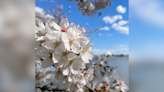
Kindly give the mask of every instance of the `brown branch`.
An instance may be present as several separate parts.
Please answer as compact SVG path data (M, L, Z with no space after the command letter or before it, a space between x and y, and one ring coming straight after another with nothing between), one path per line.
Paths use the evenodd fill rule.
M95 91L90 87L87 85L84 86L87 87L89 90L89 92L97 92Z
M56 89L50 89L47 87L35 87L38 88L42 91L41 92L49 91L56 92L66 92L66 90L64 89L60 89L54 88Z

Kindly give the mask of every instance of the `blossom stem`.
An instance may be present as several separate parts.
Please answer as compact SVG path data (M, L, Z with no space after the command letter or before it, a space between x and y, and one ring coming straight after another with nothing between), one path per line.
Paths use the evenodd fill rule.
M88 88L90 92L97 92L92 89L92 88L87 85L84 86Z

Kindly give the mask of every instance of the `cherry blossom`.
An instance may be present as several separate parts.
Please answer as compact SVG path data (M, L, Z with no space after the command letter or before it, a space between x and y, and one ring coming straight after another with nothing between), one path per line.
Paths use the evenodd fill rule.
M90 39L86 37L85 36L85 28L81 28L79 25L77 26L73 23L69 23L68 19L66 18L62 18L61 22L57 24L57 23L52 21L42 22L38 22L36 26L35 37L35 52L36 60L35 65L36 69L40 69L35 71L36 79L36 88L44 89L48 91L63 89L64 91L75 92L93 91L100 92L98 91L105 92L114 92L121 91L126 92L128 91L128 87L126 86L124 81L117 77L113 76L116 73L116 68L118 67L114 67L110 66L109 61L106 57L102 55L98 56L94 56L92 53L92 49L93 43L89 43ZM48 70L49 68L53 68L55 70ZM94 6L88 8L90 8L91 9L95 7ZM96 62L91 62L95 59ZM114 77L115 81L111 78Z

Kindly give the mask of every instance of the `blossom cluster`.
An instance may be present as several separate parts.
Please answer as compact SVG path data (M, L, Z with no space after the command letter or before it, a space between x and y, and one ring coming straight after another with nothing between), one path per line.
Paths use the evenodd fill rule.
M111 85L110 77L114 75L116 67L110 67L108 64L108 60L103 56L94 56L91 52L93 44L94 43L89 43L90 39L84 36L85 32L85 28L80 28L80 26L77 26L73 23L69 23L67 18L63 18L59 24L58 24L54 22L47 21L49 22L40 22L36 24L35 38L36 68L36 88L40 88L42 90L59 90L64 89L65 91L74 92L83 92L89 90L87 91L106 92L119 92L117 91L127 92L128 88L122 80L115 76L114 82ZM47 69L51 67L55 69L53 72L50 68L50 70ZM97 61L95 62L90 62L93 58ZM39 69L38 70L38 65L40 65Z
M107 8L110 4L111 6L111 0L68 0L70 1L74 1L78 2L77 7L78 5L78 10L81 11L82 14L84 15L91 16L95 16L92 14L95 14L97 10L98 12L99 10ZM99 15L101 14L100 12Z
M35 47L36 53L36 58L37 60L41 60L41 67L46 68L52 66L54 66L56 70L55 73L55 79L56 79L61 81L58 83L62 83L64 87L70 90L72 90L71 86L72 87L78 86L78 90L81 90L82 86L87 84L86 83L87 79L83 76L82 75L86 74L81 72L83 70L84 70L86 62L87 63L89 63L89 60L92 60L93 56L93 55L91 52L93 44L91 43L89 43L89 38L83 36L85 32L85 29L75 25L74 23L69 24L67 18L63 18L59 25L54 22L50 23L41 23L43 22L38 23L37 27L36 28L36 49Z
M92 81L92 89L93 89L97 92L127 92L129 91L128 87L125 83L125 81L121 79L121 78L117 76L116 72L116 68L118 67L113 67L109 65L109 59L107 59L105 55L101 55L99 56L95 55L94 58L94 60L97 62L93 63L94 65L94 74L93 72L94 77Z

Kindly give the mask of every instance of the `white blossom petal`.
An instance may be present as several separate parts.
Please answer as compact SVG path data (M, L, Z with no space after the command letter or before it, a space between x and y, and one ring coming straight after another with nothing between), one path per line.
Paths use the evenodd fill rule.
M69 26L69 22L67 18L63 18L60 23L60 26L63 28L67 28Z
M78 54L80 50L80 44L75 42L75 44L74 42L71 46L72 53L73 52Z
M82 59L85 63L89 63L89 60L86 55L82 55Z
M69 68L67 68L63 70L63 75L68 75L69 73Z
M58 63L59 61L60 59L61 61L62 54L57 54L53 53L52 58L52 59L54 63Z
M64 64L68 62L68 61L66 57L62 57L60 61L58 63L58 68L64 65L66 65Z
M75 38L75 29L72 27L70 27L67 31L67 35L69 40L74 40Z
M69 42L65 42L64 44L66 49L69 51L70 51L70 43Z
M62 41L65 42L69 42L69 41L68 37L66 33L62 33L61 35L62 37Z
M77 56L73 53L70 53L68 55L67 53L67 58L68 60L72 60Z
M69 75L68 80L70 82L72 82L72 79Z
M72 74L76 75L80 72L78 70L74 70L72 66L70 68Z
M44 68L45 68L49 67L53 65L53 61L49 58L46 58L43 62L42 60L42 65L40 65Z
M59 47L58 45L55 49L55 53L58 54L64 52L66 52L66 50L65 46L63 42L60 42Z
M57 31L61 31L61 27L59 25L54 22L52 22L52 27Z

